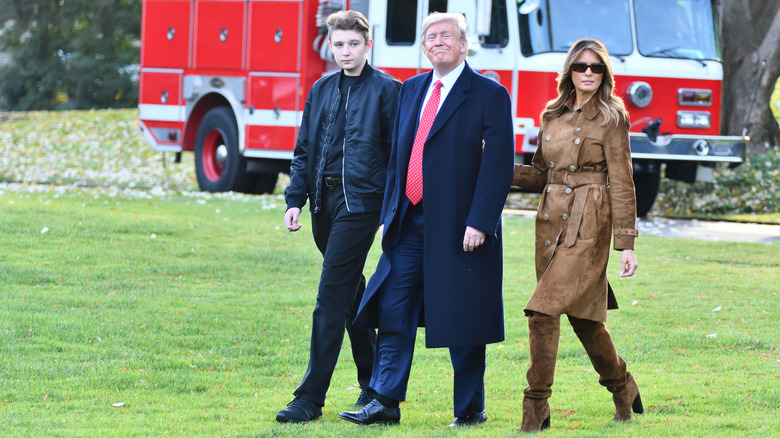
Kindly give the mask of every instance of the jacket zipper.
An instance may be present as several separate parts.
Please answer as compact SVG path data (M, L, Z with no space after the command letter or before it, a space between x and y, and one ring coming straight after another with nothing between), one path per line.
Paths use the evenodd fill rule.
M317 182L320 186L320 190L317 190L317 195L315 212L319 212L321 208L321 203L322 189L321 184L323 183L322 174L324 169L325 161L325 156L323 155L320 159L320 163L318 167L317 176ZM328 122L325 130L326 134L330 131L331 126L335 121L333 117L334 108L337 108L338 100L334 98L334 102L328 114ZM326 140L330 141L330 137L326 135Z
M346 191L345 165L346 151L347 128L348 124L348 109L349 99L351 91L351 87L349 87L345 103L345 129L344 138L342 146L342 187L347 211L351 213L351 211Z

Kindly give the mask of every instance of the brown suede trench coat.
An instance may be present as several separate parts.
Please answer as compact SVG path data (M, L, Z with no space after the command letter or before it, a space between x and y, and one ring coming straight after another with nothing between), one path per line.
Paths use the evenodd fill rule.
M614 231L614 250L633 249L636 235L636 202L627 122L622 121L616 125L614 121L605 126L603 116L592 99L577 111L571 111L572 99L560 116L544 118L539 134L538 149L530 165L515 165L513 185L542 193L536 219L535 260L538 283L524 310L555 316L563 314L595 321L606 321L607 310L617 308L617 303L608 282L606 273L609 256L610 238Z

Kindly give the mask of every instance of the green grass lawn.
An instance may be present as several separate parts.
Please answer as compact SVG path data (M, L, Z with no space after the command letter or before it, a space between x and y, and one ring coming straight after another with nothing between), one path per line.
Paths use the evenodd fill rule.
M289 401L306 368L310 324L321 260L311 237L307 212L301 232L289 234L282 225L283 205L278 196L204 195L119 196L87 189L64 191L0 191L0 436L515 436L520 425L522 393L528 361L527 327L521 311L533 288L533 220L525 217L506 217L504 293L507 341L489 346L486 380L488 423L466 431L446 428L452 419L452 372L446 349L425 349L420 329L407 402L402 404L402 424L392 427L362 427L337 419L338 412L350 408L359 393L348 342L344 344L321 420L305 425L276 424L275 413ZM567 322L563 326L552 404L552 428L543 436L611 437L640 436L777 436L780 425L780 313L780 253L778 244L728 243L640 236L636 247L641 268L634 279L616 279L618 258L609 270L622 309L611 313L607 324L639 385L647 412L628 424L612 424L613 405ZM375 244L365 271L370 275L379 255Z

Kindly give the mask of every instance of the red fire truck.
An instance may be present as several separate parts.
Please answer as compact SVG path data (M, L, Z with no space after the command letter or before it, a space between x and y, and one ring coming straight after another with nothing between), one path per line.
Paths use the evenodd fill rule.
M478 72L505 85L513 98L517 162L529 162L536 146L540 112L547 101L556 95L556 75L572 42L587 35L604 42L610 54L616 80L616 91L626 100L632 122L631 143L639 213L645 216L656 198L662 167L666 177L689 182L711 178L715 163L741 163L745 156L746 138L719 136L722 80L717 11L712 0L144 0L143 7L139 113L141 131L156 150L175 153L178 162L183 151L194 151L198 184L203 191L272 192L280 172L288 172L307 92L318 78L337 69L327 48L325 17L342 8L358 9L368 17L375 42L368 62L402 80L432 68L421 50L419 31L423 18L433 11L462 12L467 18L470 46L468 62Z

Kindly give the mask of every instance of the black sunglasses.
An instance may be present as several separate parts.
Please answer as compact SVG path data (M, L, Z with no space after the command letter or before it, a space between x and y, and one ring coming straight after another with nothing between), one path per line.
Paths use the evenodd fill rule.
M571 70L580 73L585 73L589 67L593 74L602 74L606 72L606 64L597 62L592 64L587 64L583 62L573 62L571 65Z

